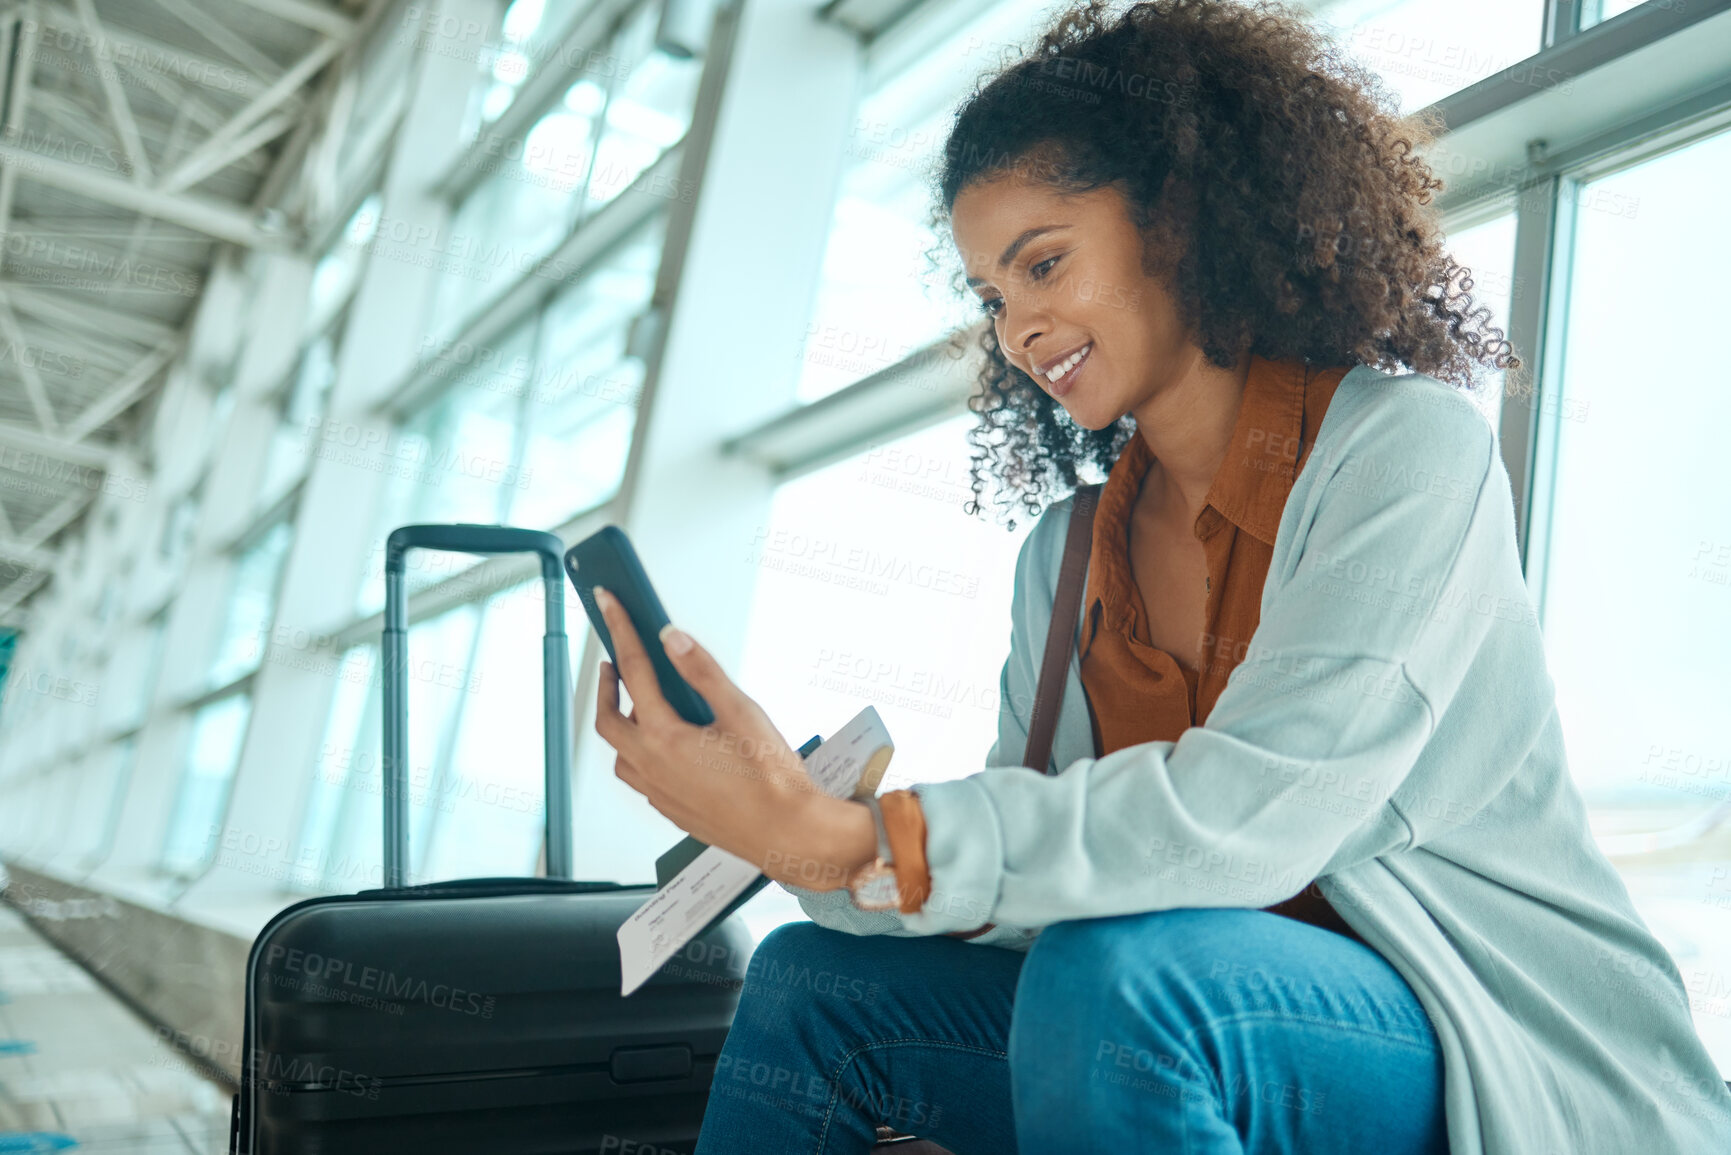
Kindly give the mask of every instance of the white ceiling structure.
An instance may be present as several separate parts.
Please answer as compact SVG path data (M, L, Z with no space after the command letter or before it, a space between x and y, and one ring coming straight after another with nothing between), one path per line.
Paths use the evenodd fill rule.
M16 606L50 578L57 561L56 541L100 494L116 449L138 440L137 407L160 386L181 345L211 266L223 244L284 249L300 243L300 223L269 207L281 194L288 170L318 169L331 133L314 141L313 130L342 98L333 67L380 6L357 0L32 0L0 7L0 616Z

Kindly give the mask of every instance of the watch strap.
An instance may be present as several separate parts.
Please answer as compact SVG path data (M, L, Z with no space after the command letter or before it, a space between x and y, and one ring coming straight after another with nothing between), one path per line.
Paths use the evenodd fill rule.
M895 856L892 862L896 874L900 913L911 914L919 911L929 896L931 888L925 852L926 827L918 796L911 790L899 789L884 794L880 799L888 840Z

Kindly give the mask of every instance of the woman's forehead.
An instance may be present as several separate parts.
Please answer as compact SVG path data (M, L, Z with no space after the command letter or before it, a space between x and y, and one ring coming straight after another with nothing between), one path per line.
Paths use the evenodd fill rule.
M1041 182L1007 178L973 185L958 194L949 216L952 239L960 249L964 244L983 247L995 242L1000 245L1029 229L1045 225L1069 225L1082 227L1108 219L1113 210L1122 211L1121 197L1110 186L1083 193L1069 192Z

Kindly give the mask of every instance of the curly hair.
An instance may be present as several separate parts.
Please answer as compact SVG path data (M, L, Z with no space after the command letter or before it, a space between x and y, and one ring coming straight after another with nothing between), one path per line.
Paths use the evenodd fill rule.
M1273 1L1148 0L1111 19L1105 0L1089 0L1055 17L1028 53L976 85L954 117L938 167L930 225L943 237L958 193L978 182L1019 175L1071 194L1112 185L1123 193L1143 242L1142 268L1171 292L1186 332L1213 365L1230 369L1243 353L1319 366L1373 365L1391 372L1420 372L1472 391L1474 364L1518 372L1524 365L1470 296L1471 272L1447 254L1431 192L1444 186L1418 155L1445 127L1434 111L1403 117L1375 74L1348 59L1301 13ZM951 334L953 357L976 339L985 361L967 407L981 418L969 432L973 497L963 508L977 516L987 467L1010 498L1037 518L1049 488L1075 489L1083 462L1105 474L1136 428L1128 413L1101 430L1083 429L1026 374L1006 362L990 319ZM1523 375L1511 371L1505 386L1512 396L1531 390ZM963 270L954 271L949 288L964 295Z

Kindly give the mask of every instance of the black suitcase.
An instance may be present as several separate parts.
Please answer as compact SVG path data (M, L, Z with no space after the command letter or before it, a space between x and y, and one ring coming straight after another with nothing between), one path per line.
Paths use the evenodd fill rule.
M717 1060L738 1000L752 941L737 917L719 921L629 998L622 998L616 929L655 891L655 886L572 881L569 777L572 718L559 537L550 533L483 525L410 525L391 532L387 542L383 666L384 888L299 902L276 915L257 936L248 961L241 1089L232 1108L230 1155L517 1153L692 1152ZM472 879L405 887L407 843L404 554L415 547L474 553L538 552L545 587L546 878Z

